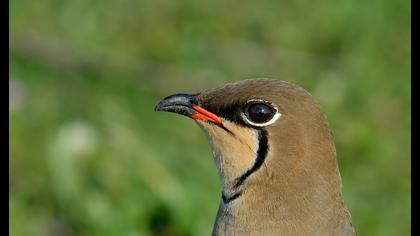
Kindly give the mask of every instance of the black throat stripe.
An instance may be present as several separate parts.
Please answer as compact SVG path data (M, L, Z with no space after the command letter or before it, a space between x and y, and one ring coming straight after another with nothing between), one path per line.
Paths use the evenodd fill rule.
M269 147L268 144L267 131L261 128L258 132L258 145L257 156L255 161L252 167L239 177L238 176L237 181L234 187L236 188L240 186L247 178L261 167L264 162L268 152Z
M233 195L229 197L226 197L224 193L222 193L222 199L225 204L226 204L238 198L242 193L243 192L239 192L237 193L236 193Z

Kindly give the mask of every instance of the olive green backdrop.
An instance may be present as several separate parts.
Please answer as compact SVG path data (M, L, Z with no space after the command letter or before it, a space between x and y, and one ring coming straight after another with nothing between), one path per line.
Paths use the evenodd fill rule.
M10 71L9 78L10 160L9 214L10 236L27 235L210 235L220 196L218 178L206 137L192 120L171 114L153 112L154 105L164 96L177 92L193 92L237 80L258 77L270 77L297 83L313 94L323 106L334 132L345 197L359 235L410 235L410 159L411 155L410 126L410 47L410 4L408 0L336 1L330 0L308 1L295 0L271 1L119 0L11 0L10 5Z

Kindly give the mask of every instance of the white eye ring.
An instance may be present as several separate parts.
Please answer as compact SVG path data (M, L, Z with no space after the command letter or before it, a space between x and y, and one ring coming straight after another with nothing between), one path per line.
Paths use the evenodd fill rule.
M272 103L271 102L260 99L252 99L247 101L247 106L251 103L262 103L268 105L273 109L275 110L275 114L273 116L269 121L262 123L256 123L248 119L247 114L246 116L245 112L241 112L241 116L243 119L245 121L251 125L253 126L262 127L270 125L277 121L280 118L281 114L282 113L279 113L277 106Z

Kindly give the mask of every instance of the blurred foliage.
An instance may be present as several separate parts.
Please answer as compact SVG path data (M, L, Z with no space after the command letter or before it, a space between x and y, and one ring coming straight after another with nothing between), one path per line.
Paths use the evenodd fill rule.
M189 119L152 111L154 106L162 97L175 92L194 92L236 80L257 77L272 77L300 84L314 95L324 107L335 135L345 198L359 235L409 235L411 223L410 212L411 103L410 66L410 2L389 0L355 1L220 1L123 0L119 1L77 0L14 0L10 2L10 73L9 82L10 156L9 221L11 235L210 235L220 196L220 189L217 175L205 135Z

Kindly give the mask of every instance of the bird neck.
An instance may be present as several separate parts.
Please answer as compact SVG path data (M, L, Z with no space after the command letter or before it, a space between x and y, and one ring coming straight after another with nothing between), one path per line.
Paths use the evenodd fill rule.
M267 156L266 165L249 177L240 189L235 191L240 195L231 195L222 200L214 230L218 232L223 231L232 234L237 233L258 232L262 235L270 235L270 232L282 232L286 235L293 235L305 233L315 235L324 235L333 232L353 232L349 214L344 204L341 189L341 180L336 159L334 144L327 147L322 145L323 149L306 152L289 152L285 149L269 153L285 153L289 156ZM223 191L233 193L230 188ZM285 169L286 165L290 169ZM280 159L285 161L278 161Z

